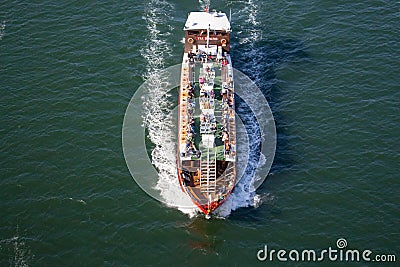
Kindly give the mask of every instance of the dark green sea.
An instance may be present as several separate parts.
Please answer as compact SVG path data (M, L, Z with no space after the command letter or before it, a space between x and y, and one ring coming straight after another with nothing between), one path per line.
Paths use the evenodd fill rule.
M326 257L321 266L397 266L400 259L400 189L399 183L400 157L400 2L395 0L337 1L308 0L298 1L211 1L211 9L232 12L232 66L250 77L260 89L270 106L275 119L277 139L275 158L267 178L254 193L246 186L235 191L237 197L244 190L245 199L238 199L224 219L205 220L203 216L192 216L149 197L133 179L125 162L122 144L122 126L127 106L140 85L153 73L182 62L184 27L188 12L202 10L208 1L25 1L3 0L0 4L0 167L0 266L235 266L316 265L305 261L257 260L257 252L267 245L270 250L338 249L337 240L343 237L347 242L346 249L372 251L372 255L396 255L396 262L331 261ZM157 135L150 129L147 141L155 165L164 170L174 169L155 152L175 146L172 136ZM164 120L149 109L150 126Z

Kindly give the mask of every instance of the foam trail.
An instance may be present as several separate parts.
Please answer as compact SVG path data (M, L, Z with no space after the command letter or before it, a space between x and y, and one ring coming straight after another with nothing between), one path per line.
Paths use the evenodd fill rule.
M166 1L150 0L148 3L143 17L146 22L148 46L141 50L141 54L147 60L145 79L149 79L152 84L143 105L146 115L144 122L148 130L148 137L155 146L152 152L152 162L158 170L159 174L159 178L156 187L160 192L163 199L172 206L193 206L192 202L186 194L184 194L180 188L177 175L175 152L175 136L172 126L170 112L170 107L171 103L167 100L168 96L164 78L159 75L160 71L165 68L165 60L172 56L171 44L167 42L167 37L174 28L168 24L168 20L173 11L173 6ZM196 213L196 208L178 208L183 212L193 217Z
M29 266L29 264L28 264L34 257L31 252L30 248L25 243L26 238L21 237L19 234L19 228L17 224L17 231L14 237L7 239L0 239L0 249L2 246L6 248L10 251L10 255L9 262L10 266Z
M207 6L210 7L210 0L199 0L199 2L201 10L204 10Z
M234 190L227 200L217 211L218 216L227 217L233 211L242 207L258 207L262 202L263 197L257 194L253 183L263 178L257 176L255 170L266 163L266 157L262 154L257 154L257 151L264 137L261 135L259 127L254 115L249 112L248 106L252 106L257 105L257 99L253 99L245 103L241 103L236 106L236 111L240 116L245 126L245 129L237 129L238 161L240 161L240 150L245 146L244 142L248 142L240 136L249 135L248 141L250 146L248 166L242 177L236 185ZM243 22L236 28L241 28L237 34L239 37L239 45L245 44L247 53L242 53L247 55L245 61L254 61L256 52L254 49L255 43L262 38L261 30L259 30L260 23L257 19L258 5L252 0L250 0L243 3L245 7L232 16ZM246 64L247 73L258 73L259 64L255 62L250 62L250 64ZM251 94L250 90L247 94ZM263 117L261 115L256 117ZM258 77L255 77L256 81Z
M5 20L1 23L0 24L0 40L2 40L2 39L5 34L6 22Z

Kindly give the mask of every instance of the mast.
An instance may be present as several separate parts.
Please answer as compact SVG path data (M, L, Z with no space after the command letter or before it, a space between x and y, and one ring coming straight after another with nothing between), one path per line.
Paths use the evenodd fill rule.
M209 39L210 29L210 25L209 23L207 30L207 46L205 47L209 48Z

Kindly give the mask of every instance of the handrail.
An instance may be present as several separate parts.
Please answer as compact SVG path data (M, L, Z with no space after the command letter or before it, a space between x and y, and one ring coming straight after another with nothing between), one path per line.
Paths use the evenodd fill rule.
M209 178L210 180L209 174L210 170L209 165L209 146L207 149L207 193L209 193L209 185L210 187L209 181L210 183Z

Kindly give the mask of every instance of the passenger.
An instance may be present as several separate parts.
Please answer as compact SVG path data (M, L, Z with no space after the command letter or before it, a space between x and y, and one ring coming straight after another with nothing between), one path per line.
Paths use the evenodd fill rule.
M190 92L194 92L194 87L191 85L190 84L189 91Z
M226 152L229 153L231 149L231 145L227 142L226 142L224 147Z
M215 116L211 116L210 121L213 123L217 122L216 121Z
M230 97L228 100L228 105L231 109L233 106L233 101Z
M227 90L224 86L221 90L221 94L224 101L225 100L227 99Z
M229 140L229 136L228 132L224 130L222 133L222 141L224 142Z
M203 122L207 121L205 119L205 117L203 113L202 112L200 116L200 121Z
M215 95L215 94L214 90L211 90L210 93L210 98L212 98L213 99Z
M211 131L212 131L214 135L215 133L217 129L216 130L216 126L214 123L211 127Z

